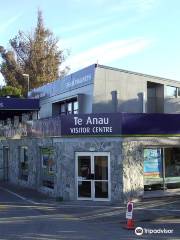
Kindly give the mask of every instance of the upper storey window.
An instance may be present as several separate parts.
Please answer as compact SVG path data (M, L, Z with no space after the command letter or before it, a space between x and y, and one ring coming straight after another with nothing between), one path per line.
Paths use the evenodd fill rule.
M78 108L79 108L77 99L73 99L65 101L64 101L60 103L60 114L63 115L74 114L78 114Z
M166 86L165 89L165 96L168 97L177 97L177 92L178 88L173 86Z

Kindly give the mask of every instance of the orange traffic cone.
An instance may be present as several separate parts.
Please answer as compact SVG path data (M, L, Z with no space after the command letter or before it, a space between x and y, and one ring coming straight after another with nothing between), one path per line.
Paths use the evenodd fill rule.
M126 229L133 230L135 229L135 224L133 219L127 219L127 225L125 227Z

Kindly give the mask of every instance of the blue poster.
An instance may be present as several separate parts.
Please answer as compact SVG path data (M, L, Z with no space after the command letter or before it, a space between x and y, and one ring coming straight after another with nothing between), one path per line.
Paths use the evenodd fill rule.
M144 175L148 177L161 177L162 173L162 156L161 149L144 149Z

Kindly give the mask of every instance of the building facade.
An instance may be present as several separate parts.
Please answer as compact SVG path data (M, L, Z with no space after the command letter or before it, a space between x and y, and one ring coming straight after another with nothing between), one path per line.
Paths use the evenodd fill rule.
M180 102L179 93L180 82L112 68L99 65L92 65L80 71L30 92L28 96L40 99L40 109L39 113L40 119L28 122L25 133L18 136L13 135L3 136L0 143L0 164L2 169L1 180L7 180L13 183L33 188L59 198L66 200L122 201L132 197L141 197L148 191L178 189L180 185L180 123L179 106Z
M71 74L64 78L35 89L29 93L29 96L40 98L41 109L39 114L41 118L52 117L61 114L77 114L115 112L146 113L180 113L180 97L179 99L180 91L180 83L177 81L128 71L95 64L86 68L72 74Z

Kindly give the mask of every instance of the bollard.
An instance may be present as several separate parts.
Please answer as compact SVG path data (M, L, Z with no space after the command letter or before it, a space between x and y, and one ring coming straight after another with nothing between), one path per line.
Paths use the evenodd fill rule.
M133 203L130 199L127 204L127 208L126 213L127 224L126 224L125 228L129 230L134 230L135 228L135 224L133 218Z

